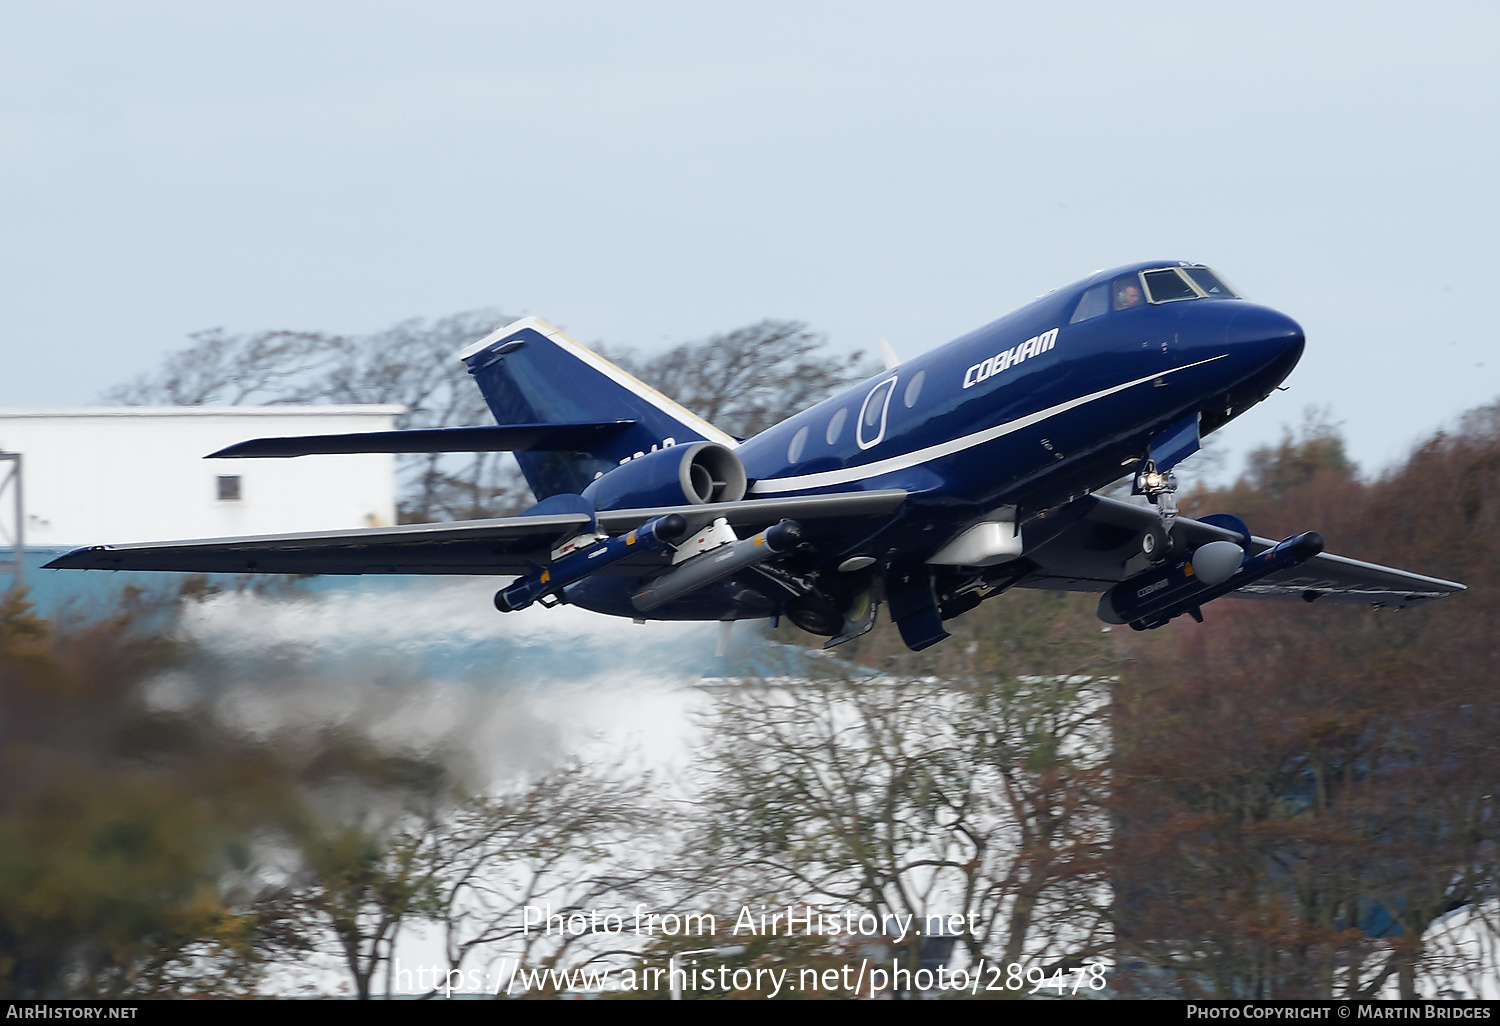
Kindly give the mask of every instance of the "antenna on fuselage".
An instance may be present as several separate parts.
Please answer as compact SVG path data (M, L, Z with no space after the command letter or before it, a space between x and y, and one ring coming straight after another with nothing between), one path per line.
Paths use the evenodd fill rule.
M886 338L882 338L878 344L881 357L887 371L893 370L900 365L901 361Z

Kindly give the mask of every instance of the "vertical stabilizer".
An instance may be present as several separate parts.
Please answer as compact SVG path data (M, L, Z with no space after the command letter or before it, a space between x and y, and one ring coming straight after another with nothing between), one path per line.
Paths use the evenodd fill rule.
M519 452L515 455L534 495L540 500L563 492L580 492L599 475L634 457L668 445L702 440L735 448L736 440L538 318L527 317L497 330L457 354L467 365L498 425L633 420L637 423L584 452Z

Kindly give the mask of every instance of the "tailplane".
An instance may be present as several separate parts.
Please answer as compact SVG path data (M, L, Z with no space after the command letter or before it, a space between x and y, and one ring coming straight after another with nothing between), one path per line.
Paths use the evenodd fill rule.
M579 493L597 477L632 458L670 445L707 440L734 448L736 440L540 319L530 316L499 329L463 350L458 356L466 363L498 425L594 423L630 420L628 426L577 451L517 452L516 457L530 488L538 500L560 493Z

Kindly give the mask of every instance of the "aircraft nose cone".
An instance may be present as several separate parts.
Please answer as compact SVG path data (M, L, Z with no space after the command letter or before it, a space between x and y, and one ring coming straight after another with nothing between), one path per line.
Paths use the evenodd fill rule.
M1305 335L1300 325L1289 317L1267 307L1250 305L1237 313L1226 329L1226 341L1232 350L1263 364L1284 361L1293 366L1300 357L1305 345Z

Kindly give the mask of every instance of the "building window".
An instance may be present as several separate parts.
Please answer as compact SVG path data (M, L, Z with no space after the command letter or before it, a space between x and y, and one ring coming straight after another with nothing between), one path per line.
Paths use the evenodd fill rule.
M217 476L217 496L219 501L241 501L241 478L237 475L231 476Z

